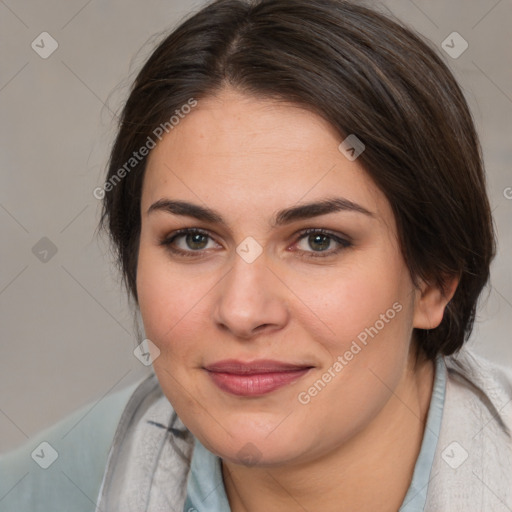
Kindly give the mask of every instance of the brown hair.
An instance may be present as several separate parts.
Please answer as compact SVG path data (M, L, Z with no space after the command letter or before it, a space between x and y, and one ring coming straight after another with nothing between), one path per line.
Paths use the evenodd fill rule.
M159 44L138 74L122 113L118 133L111 153L107 181L112 180L137 149L145 145L159 127L192 98L199 100L214 94L227 85L251 96L294 102L320 115L339 131L340 140L353 133L367 146L358 160L390 202L396 220L401 250L415 284L421 279L444 288L447 276L459 276L460 282L439 326L429 331L415 329L414 339L431 360L438 354L451 354L462 346L472 331L478 297L489 277L489 267L495 252L495 235L486 189L480 145L466 101L452 74L434 50L419 36L389 16L349 1L333 0L218 0L209 4L185 21ZM100 228L107 228L125 286L137 304L136 276L141 222L140 203L146 160L144 156L113 186L105 188Z

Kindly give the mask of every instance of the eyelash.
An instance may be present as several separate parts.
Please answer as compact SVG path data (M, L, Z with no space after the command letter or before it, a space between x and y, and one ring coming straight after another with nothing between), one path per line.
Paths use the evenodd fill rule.
M294 245L311 234L318 234L326 236L340 245L337 249L324 251L306 251L296 250L293 252L298 252L300 257L309 258L324 258L335 255L352 246L352 243L346 239L340 237L331 232L321 228L309 228L298 233ZM187 257L199 258L204 257L204 250L196 250L184 251L175 247L172 245L179 237L191 234L196 234L208 236L211 240L215 241L208 232L197 228L185 228L176 231L160 240L159 245L167 248L171 253Z

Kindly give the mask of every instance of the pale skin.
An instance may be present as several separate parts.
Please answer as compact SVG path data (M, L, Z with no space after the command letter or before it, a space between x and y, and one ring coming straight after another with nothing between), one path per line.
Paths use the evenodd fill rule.
M389 202L357 161L350 162L337 148L342 138L323 118L297 106L247 96L227 88L215 97L205 98L151 152L144 180L141 205L141 233L136 285L146 335L162 351L153 365L164 393L186 426L211 451L221 457L225 489L232 511L397 511L404 500L420 448L434 381L434 363L423 358L414 368L413 328L436 328L458 283L450 281L447 294L423 282L415 289L399 249L395 221ZM218 360L233 358L245 361L268 359L314 366L303 378L261 397L236 397L216 387L203 367ZM354 339L397 302L403 307L308 405L296 399L332 366L337 356L345 353ZM275 215L284 209L341 197L367 212L343 209L275 225ZM162 199L190 203L214 211L218 218L202 219L158 209L148 213L149 206ZM262 248L262 253L249 264L235 250L249 236ZM171 246L189 255L177 254L158 242L185 228L201 229L202 235L175 237ZM255 446L258 454L251 465L244 465L242 458L248 442ZM327 231L318 238L302 234L309 227Z

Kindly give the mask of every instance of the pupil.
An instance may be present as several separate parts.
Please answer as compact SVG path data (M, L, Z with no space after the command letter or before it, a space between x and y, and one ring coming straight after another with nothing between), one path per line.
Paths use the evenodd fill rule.
M328 236L320 234L314 234L309 236L309 243L312 248L319 251L323 251L329 248L330 240Z
M187 245L192 249L198 250L204 248L207 244L207 239L206 235L195 233L197 234L188 234L186 238Z

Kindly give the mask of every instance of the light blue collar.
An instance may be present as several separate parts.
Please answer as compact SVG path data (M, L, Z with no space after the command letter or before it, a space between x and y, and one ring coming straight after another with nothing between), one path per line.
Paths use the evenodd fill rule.
M442 355L438 355L436 359L434 385L421 447L420 452L415 465L412 480L399 512L423 512L425 506L430 476L436 450L438 438L440 434L445 398L447 374L446 364Z
M435 379L423 438L419 455L416 462L411 483L399 512L423 512L426 501L429 479L441 426L445 395L447 372L443 356L439 355L435 363ZM221 459L209 451L195 438L195 442L187 486L187 497L183 512L231 512L226 494L222 476Z
M227 498L223 481L222 472L221 459L210 452L195 438L190 471L187 486L187 497L184 508L184 512L230 512L230 506Z

